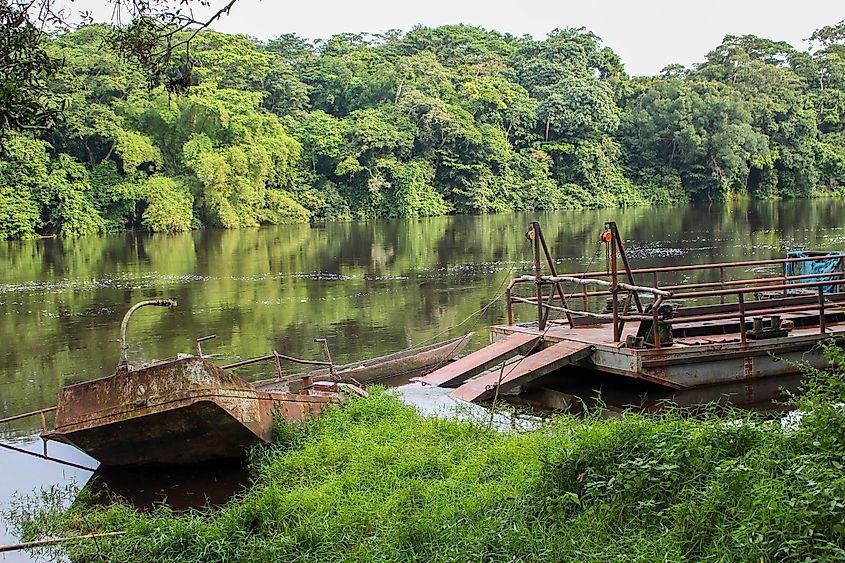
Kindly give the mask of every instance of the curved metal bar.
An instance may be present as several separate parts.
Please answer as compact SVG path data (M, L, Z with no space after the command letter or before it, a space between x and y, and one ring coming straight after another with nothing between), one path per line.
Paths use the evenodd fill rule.
M159 299L155 300L148 300L140 302L134 305L127 311L121 323L120 332L120 345L121 351L118 365L118 369L128 369L128 363L127 354L128 346L126 343L126 332L129 320L132 314L139 309L146 306L159 306L173 308L177 306L177 301L174 299Z

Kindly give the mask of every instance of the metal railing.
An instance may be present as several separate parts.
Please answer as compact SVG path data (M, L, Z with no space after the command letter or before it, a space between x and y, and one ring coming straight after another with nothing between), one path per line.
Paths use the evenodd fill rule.
M36 416L40 416L41 433L39 437L41 438L43 447L42 453L35 452L16 446L2 442L0 442L0 447L13 451L80 469L91 471L95 471L96 469L72 462L52 457L48 453L48 442L50 439L47 429L46 418L46 414L57 411L57 407L50 407L16 415L0 419L0 424L4 424L15 421Z
M324 353L327 359L324 361L303 359L279 353L275 350L270 354L245 360L222 366L220 368L229 370L247 366L266 361L273 360L277 371L277 381L282 381L283 375L281 361L289 361L295 363L306 365L314 365L327 367L333 380L337 380L337 374L326 339L315 339L315 342L322 344Z
M513 279L506 289L508 324L514 324L513 305L517 303L535 305L540 329L544 331L550 310L565 313L570 327L577 328L577 317L585 317L613 323L613 342L620 342L625 322L649 320L654 323L655 347L661 347L656 326L720 320L739 319L741 342L747 342L747 317L818 310L820 333L826 333L826 314L835 301L845 301L845 294L839 293L845 281L845 252L815 256L630 269L623 243L614 222L607 222L601 240L608 245L609 270L558 275L538 222L530 225L528 237L534 243L535 275L526 275ZM690 315L681 314L670 319L659 319L658 310L665 300L690 301L719 297L719 304L729 306L730 310L706 312ZM787 275L787 264L840 259L839 270L828 273ZM806 299L810 295L817 295L816 303L793 303L781 300L773 301L772 307L763 310L756 306L748 312L746 298L750 293L758 297L765 295L787 298L796 291ZM715 272L719 279L692 283L681 283L659 286L660 275L692 271ZM753 278L729 279L725 273L735 269L777 265L781 266L781 275ZM610 297L611 313L596 313L588 310L589 300ZM532 297L515 295L516 288L523 284L533 284L537 287ZM646 313L640 301L640 294L653 296L651 310ZM634 284L634 278L649 275L652 279L653 287ZM540 259L541 249L546 257L552 275L543 275ZM563 291L563 283L581 285L581 291ZM569 304L574 300L581 300L583 308L579 310ZM826 294L824 288L835 285L836 293ZM617 256L621 258L624 269L619 270ZM590 286L605 287L600 290L588 290ZM619 296L624 294L624 304L620 307ZM621 276L627 277L629 284L619 280ZM637 311L630 312L633 304ZM546 295L547 286L552 290ZM734 297L736 302L727 303Z

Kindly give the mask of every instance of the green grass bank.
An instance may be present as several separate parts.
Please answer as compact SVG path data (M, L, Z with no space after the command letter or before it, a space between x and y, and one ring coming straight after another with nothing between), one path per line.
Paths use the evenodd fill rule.
M798 561L845 561L845 412L840 402L844 387L841 372L808 374L807 394L795 405L809 413L787 428L745 412L728 422L714 415L692 418L672 409L659 415L630 414L614 420L560 416L540 429L523 433L492 430L485 420L467 421L424 419L382 389L302 427L279 425L276 443L251 451L255 485L220 509L175 514L164 506L144 514L119 503L105 508L81 500L64 513L43 508L18 516L26 538L125 530L124 537L75 543L67 547L73 561ZM842 367L841 352L833 363Z

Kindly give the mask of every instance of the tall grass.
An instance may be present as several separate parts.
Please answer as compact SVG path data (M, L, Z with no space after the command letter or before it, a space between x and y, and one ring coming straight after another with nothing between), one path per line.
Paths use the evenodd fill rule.
M540 429L524 433L495 431L481 421L423 419L383 390L354 402L304 426L279 425L275 444L250 452L256 476L255 485L220 509L176 515L163 506L150 513L140 513L122 504L100 507L81 501L64 513L41 514L22 523L31 536L37 534L39 522L58 519L65 533L126 530L126 536L98 542L81 542L69 548L74 561L792 561L845 560L845 415L833 400L816 400L797 428L784 432L779 422L768 423L748 413L728 423L714 417L692 419L675 410L656 415L629 414L619 419L560 417Z

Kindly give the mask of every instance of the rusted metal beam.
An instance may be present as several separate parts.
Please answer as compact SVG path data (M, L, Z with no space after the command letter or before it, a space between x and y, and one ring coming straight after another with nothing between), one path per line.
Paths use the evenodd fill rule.
M765 265L777 265L781 264L811 261L816 261L822 259L832 259L841 258L845 259L845 253L822 256L796 258L786 258L770 259L747 261L723 262L679 266L657 267L633 269L632 274L639 274L673 272L715 269L720 267L731 268ZM605 277L612 276L612 272L604 271L595 271L575 274L572 274L579 277L585 277L589 276L594 277L598 276Z
M553 276L557 275L556 267L552 256L541 230L539 223L535 223L536 227L536 232L545 255L550 272ZM564 291L560 283L556 283L555 287L558 293L564 308L569 308ZM567 312L565 314L570 326L572 325L572 318L571 313ZM554 295L553 291L550 299Z
M543 297L542 286L542 268L540 258L539 223L531 222L529 230L529 237L533 244L534 256L534 264L537 302L538 325L540 330L544 330L546 325L544 314L545 312L542 306Z
M301 364L309 365L332 366L331 362L302 359L274 352L267 355L244 360L226 365L220 367L223 369L233 369L271 360L281 359Z
M805 282L794 284L781 284L764 286L749 288L743 288L697 292L689 292L675 293L671 296L676 299L685 299L705 297L714 297L722 295L733 295L770 291L774 292L787 289L816 288L836 284L831 280L815 282Z
M610 229L616 243L619 254L624 266L629 283L633 286L635 285L632 269L631 270L623 242L619 233L617 225L615 221L611 221L606 224ZM632 297L637 307L638 312L643 312L643 307L638 294L634 292L630 294L629 299ZM627 299L624 313L628 313Z
M579 285L597 285L607 287L612 287L612 282L598 279L582 278L571 276L542 276L542 281L546 283L568 282ZM636 292L649 293L653 295L668 297L674 296L672 292L645 286L641 286L633 285L622 282L618 282L617 287L623 289ZM522 276L519 280L526 281L535 281L535 278L531 276Z
M663 321L665 324L679 324L718 320L724 320L738 318L745 313L745 304L743 300L743 310L734 312L684 317L677 317ZM808 305L796 306L756 310L750 312L755 316L775 315L781 313L786 313L819 310L820 304L810 304Z

